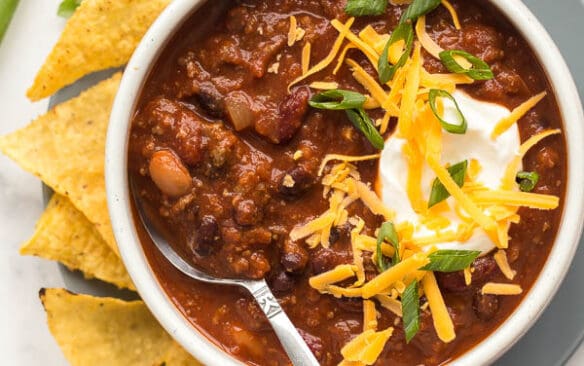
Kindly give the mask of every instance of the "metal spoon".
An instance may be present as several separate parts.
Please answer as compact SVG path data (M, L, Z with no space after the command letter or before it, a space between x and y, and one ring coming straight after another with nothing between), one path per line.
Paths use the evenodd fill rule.
M173 266L186 275L194 279L209 283L227 285L236 285L246 288L253 296L266 316L290 359L295 366L318 366L319 364L315 357L295 327L285 313L270 290L265 280L224 279L213 277L195 268L181 257L172 247L165 238L160 235L146 213L141 201L137 195L136 190L132 189L137 210L147 232L158 249Z

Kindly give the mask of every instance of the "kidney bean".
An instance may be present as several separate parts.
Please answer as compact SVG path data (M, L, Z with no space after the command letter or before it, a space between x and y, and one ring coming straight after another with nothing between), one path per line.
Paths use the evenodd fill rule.
M473 298L473 309L475 313L478 318L484 321L489 321L495 316L498 311L499 307L499 303L497 295L486 294L482 294L479 289L474 295Z

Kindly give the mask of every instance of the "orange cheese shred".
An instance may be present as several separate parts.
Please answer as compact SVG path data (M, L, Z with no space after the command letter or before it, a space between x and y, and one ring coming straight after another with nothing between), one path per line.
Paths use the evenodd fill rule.
M441 4L448 10L452 18L453 22L454 25L457 30L461 30L461 26L458 15L452 4L447 0L441 0Z
M491 134L491 138L495 139L510 128L514 124L520 119L530 110L538 104L548 93L544 91L530 98L526 101L514 109L509 116L505 117L498 122L495 127Z
M307 41L302 50L301 66L302 70L302 75L304 75L308 72L310 64L311 50L311 43Z
M312 75L323 70L331 64L334 60L340 49L345 38L349 34L351 34L350 29L355 19L350 17L345 24L343 24L337 21L338 25L337 30L339 30L339 35L334 43L332 48L328 55L304 74L290 83L288 87L288 91L294 85Z
M422 280L422 287L427 298L432 316L435 330L438 336L443 342L448 343L455 339L456 337L454 326L437 283L434 275L432 272L428 272Z

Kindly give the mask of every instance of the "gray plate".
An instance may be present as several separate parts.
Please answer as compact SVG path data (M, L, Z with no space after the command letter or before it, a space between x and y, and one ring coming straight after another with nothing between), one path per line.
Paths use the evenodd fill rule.
M582 342L584 334L584 247L582 240L569 273L553 301L538 321L520 341L495 364L500 366L522 365L539 366L562 365L566 362ZM526 0L524 1L540 20L560 48L570 68L579 88L580 96L584 95L584 43L582 39L584 32L584 0ZM65 267L61 267L64 280L70 290L100 296L112 296L127 299L136 299L136 294L129 291L121 291L112 286L96 280L86 281L80 273L68 271ZM112 74L112 70L91 75L58 93L50 102L54 105L77 95L81 91ZM50 191L45 190L45 197L50 197Z

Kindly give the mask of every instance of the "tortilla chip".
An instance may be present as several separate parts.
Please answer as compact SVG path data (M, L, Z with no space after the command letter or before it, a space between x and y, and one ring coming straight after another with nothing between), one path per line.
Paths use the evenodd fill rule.
M170 348L164 357L161 365L168 366L201 366L202 364L195 359L187 352L179 344L175 342Z
M161 356L166 354L170 348L175 343L151 314L142 301L127 302L112 298L99 298L87 295L75 295L63 289L42 289L39 294L47 315L48 326L66 358L72 366L90 366L94 365L123 366L142 366L159 364Z
M120 288L136 290L121 260L104 241L95 228L80 211L76 209L66 197L55 194L38 222L33 237L19 249L22 255L31 255L61 262L71 270L79 270L83 272L86 278L96 278L115 285Z
M97 229L111 249L119 255L113 234L107 208L104 175L105 147L106 133L111 107L120 82L121 74L117 73L111 78L96 85L75 98L59 105L24 128L6 136L0 137L0 150L15 161L24 169L39 177L57 193L69 198L75 207L81 211Z
M34 101L50 96L63 87L72 83L84 76L92 72L120 66L126 64L146 31L161 12L170 2L170 0L84 0L68 21L60 38L38 73L32 86L27 92L27 96Z

